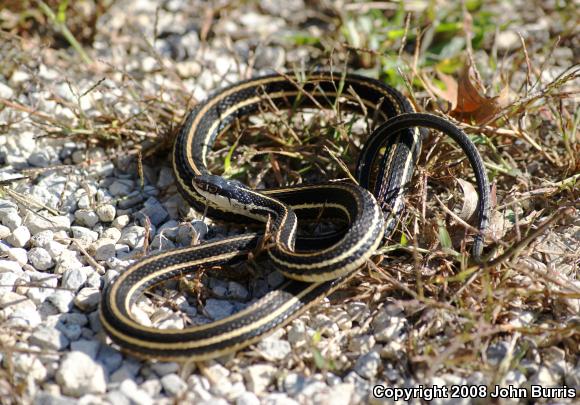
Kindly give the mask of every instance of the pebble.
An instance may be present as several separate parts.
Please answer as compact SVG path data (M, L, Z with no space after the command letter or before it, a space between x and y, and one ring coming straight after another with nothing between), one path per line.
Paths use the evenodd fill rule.
M116 240L112 239L103 238L98 240L89 247L89 253L93 254L94 258L99 261L103 261L107 260L116 256Z
M95 226L99 222L99 218L97 214L92 210L84 209L80 209L75 212L75 218L77 223L87 226L91 228Z
M20 264L16 261L10 260L6 260L0 259L0 272L17 273L18 273L22 272L22 268Z
M39 247L35 247L28 251L28 260L34 268L40 271L44 271L49 269L54 266L54 262L52 257L46 249Z
M206 304L204 308L204 313L210 318L214 320L222 319L232 314L234 310L234 306L231 302L223 300L219 300L211 298L206 300Z
M87 393L98 394L104 394L106 391L106 376L103 367L83 352L75 351L66 354L55 376L56 380L64 394L77 398Z
M261 340L258 344L258 350L269 360L281 360L287 357L290 353L292 349L290 344L288 341L282 340L272 337L268 337Z
M100 293L98 288L89 287L85 287L80 290L76 295L73 302L75 306L84 312L91 312L97 309L100 299Z
M236 398L235 404L238 405L260 405L260 401L258 397L254 393L250 392L244 392Z
M53 304L56 309L61 313L66 313L73 307L74 293L66 290L56 290L47 298L50 303Z
M29 343L40 347L47 350L55 350L59 351L65 349L69 344L69 339L59 330L55 328L47 326L40 326L33 331L29 338Z
M4 225L0 225L0 240L2 240L6 239L11 232L10 228Z
M10 248L7 252L9 258L16 261L16 262L22 266L24 266L28 261L28 254L26 249L20 248Z
M26 226L17 226L12 232L5 240L14 247L21 248L25 247L31 237L31 234L29 230Z
M20 216L16 210L9 210L6 214L2 216L2 224L7 227L12 231L21 226L23 222L22 218Z
M171 373L166 375L161 378L161 383L165 392L173 396L178 396L182 394L187 388L187 384L176 374Z
M264 392L267 388L273 381L276 375L278 369L272 365L266 364L256 364L251 366L247 367L243 374L248 388L251 391L257 394Z
M108 204L103 204L105 205L101 205L96 208L96 213L100 221L105 222L111 222L115 219L116 213L116 209L114 205Z
M379 370L382 365L382 361L378 352L372 351L360 357L359 357L354 367L354 371L362 377L368 379L372 379L377 375Z
M154 197L151 197L145 201L144 206L139 212L140 216L147 217L152 225L157 226L161 224L169 215L161 203Z
M141 389L136 385L134 381L130 379L126 379L121 383L119 387L119 391L124 395L131 400L132 403L142 405L152 405L154 402L150 395L146 391Z
M51 230L47 230L36 233L31 239L31 242L32 246L41 247L46 248L46 247L54 238L54 232Z
M113 220L112 225L114 227L118 229L122 229L126 227L129 223L131 218L127 215L119 215Z
M87 268L73 268L65 271L62 276L61 285L64 288L70 289L76 291L80 289L85 283L87 281ZM88 269L90 272L90 267Z
M125 244L132 248L143 247L144 241L145 232L145 228L140 226L130 226L123 229L121 233L121 236L118 242L122 244Z
M122 197L126 196L134 190L135 184L132 180L126 179L118 179L113 182L108 188L112 196L117 197Z
M40 215L32 214L27 215L24 221L24 224L29 230L32 235L36 235L38 233L46 230L50 230L54 232L63 230L67 232L70 228L71 223L69 218L66 216L53 216L46 212L42 212L41 215L48 219L43 219Z
M89 356L92 360L96 360L98 352L100 347L100 343L95 340L90 340L80 339L82 340L73 341L70 345L71 351L76 351L81 352Z

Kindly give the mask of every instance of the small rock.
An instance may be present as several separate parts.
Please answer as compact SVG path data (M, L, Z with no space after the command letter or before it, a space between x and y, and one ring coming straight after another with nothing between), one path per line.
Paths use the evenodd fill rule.
M49 302L53 304L57 310L61 313L65 313L69 311L72 307L72 303L74 298L73 292L65 290L56 290L47 298Z
M20 264L21 266L25 265L28 261L28 257L27 252L25 249L21 248L10 248L7 253L9 258L10 258L14 260Z
M91 228L95 226L99 222L99 218L97 214L92 210L80 209L75 212L75 219L77 223L87 226Z
M382 363L380 356L377 352L371 351L358 359L355 365L354 370L362 377L368 379L373 379L378 373Z
M160 224L169 216L168 213L163 206L157 199L151 197L144 202L144 208L139 211L139 214L148 218L153 225L157 226Z
M101 346L97 359L101 364L105 366L106 370L111 373L118 369L122 364L123 360L123 356L116 350L109 346ZM98 313L97 316L98 319Z
M8 236L5 240L13 246L19 248L23 248L27 244L31 237L31 234L29 230L26 226L19 226L13 230L10 236Z
M52 240L51 239L44 247L52 258L54 259L58 259L66 249L66 246L56 241Z
M93 231L92 230L82 226L71 226L71 230L74 238L84 242L83 245L87 245L97 240L99 236L97 232Z
M69 345L69 341L63 333L57 329L52 327L44 326L40 326L30 335L29 339L29 343L40 347L43 349L51 350L55 350L59 351L65 349Z
M104 368L84 353L76 351L74 351L67 354L62 362L60 367L57 372L55 378L65 395L69 395L77 398L87 393L98 394L104 394L106 391L106 384Z
M123 229L119 243L128 245L132 248L142 247L144 243L145 229L144 227L136 226L131 226Z
M130 217L127 215L120 215L114 219L112 223L112 226L118 229L122 229L126 227L128 225L130 221Z
M93 243L89 249L89 252L93 254L95 259L99 261L104 261L116 256L116 241L112 239L106 239L102 238L104 239L100 239Z
M4 240L10 235L11 231L7 226L1 225L0 226L0 240Z
M86 340L82 339L82 340L73 341L70 345L71 351L78 351L83 353L90 357L91 359L95 360L100 347L100 343L95 340Z
M210 319L217 320L222 319L232 314L234 309L234 305L228 301L213 299L208 299L204 308L204 312Z
M116 207L110 204L103 204L105 205L101 205L96 208L96 213L98 217L101 222L111 222L115 219L116 213Z
M282 340L269 337L262 340L258 343L258 349L269 359L277 360L281 360L285 358L291 351L291 346L289 342Z
M254 393L250 392L245 392L236 398L236 400L235 404L238 405L260 405L260 401L259 399Z
M248 367L244 372L244 376L249 390L257 394L263 393L274 379L277 371L277 368L271 365L265 364L257 364Z
M371 351L375 344L375 340L374 336L370 335L365 335L361 336L353 337L349 343L349 350L353 351L357 353L363 354L367 353Z
M119 389L126 397L130 399L133 403L141 405L151 405L154 403L153 400L146 391L138 388L134 381L130 379L127 379L120 384Z
M101 238L104 239L108 239L112 240L116 242L120 239L121 235L121 231L118 229L113 227L107 229L102 233Z
M166 393L173 396L177 396L182 394L187 388L187 384L176 374L167 374L161 378L161 383Z
M23 222L22 219L16 210L9 210L6 214L2 216L2 224L7 227L12 231L21 226Z
M516 32L509 30L506 31L503 31L498 34L496 38L497 48L500 51L512 51L517 49L521 46L520 37Z
M115 197L125 197L133 191L135 185L133 181L129 179L118 179L113 182L109 187L109 192Z
M81 269L84 268L72 268L74 269L69 269L64 272L62 277L61 284L62 287L76 291L83 286L87 279L87 272Z
M176 373L179 371L179 364L174 362L158 362L151 365L151 370L155 372L158 376L162 377L169 374Z
M37 233L31 238L31 242L33 246L46 248L46 245L51 241L53 241L54 237L54 232L50 230L46 230Z
M17 262L12 260L4 260L0 259L0 272L17 273L21 273L22 271L21 265Z
M47 250L40 247L36 247L31 249L28 253L28 260L32 265L36 269L40 271L44 271L54 266L54 262L51 256Z
M54 232L62 230L67 231L70 229L70 219L66 216L53 216L50 214L45 212L39 213L48 219L43 219L40 215L32 214L27 215L24 221L24 223L30 231L32 235L36 235L38 233L46 230L50 230Z
M79 291L76 295L74 299L74 305L84 312L91 312L97 309L98 304L100 300L100 292L98 288L85 287Z

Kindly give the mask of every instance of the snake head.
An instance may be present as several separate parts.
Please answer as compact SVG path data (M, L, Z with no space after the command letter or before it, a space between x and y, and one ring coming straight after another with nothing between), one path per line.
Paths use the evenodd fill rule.
M226 179L220 176L210 174L198 175L192 179L192 185L200 194L211 200L218 198L237 199L239 198L240 189L249 189L244 184L236 180L232 180Z

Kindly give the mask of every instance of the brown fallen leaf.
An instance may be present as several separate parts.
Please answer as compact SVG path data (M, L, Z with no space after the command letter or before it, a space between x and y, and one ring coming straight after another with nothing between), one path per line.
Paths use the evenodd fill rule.
M470 65L466 65L463 70L459 78L457 85L457 99L456 104L450 114L456 118L463 121L468 122L482 123L496 114L508 105L509 101L509 87L505 86L498 96L492 97L486 97L483 85L476 79L475 68Z

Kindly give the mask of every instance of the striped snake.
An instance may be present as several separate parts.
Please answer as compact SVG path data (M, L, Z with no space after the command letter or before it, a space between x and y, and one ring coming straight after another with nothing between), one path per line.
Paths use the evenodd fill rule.
M411 179L424 134L419 126L441 130L453 138L465 152L474 170L479 194L479 230L486 228L489 202L487 177L480 155L465 134L454 125L437 116L415 113L411 103L395 89L378 81L358 75L316 72L299 82L279 73L240 82L220 90L190 112L175 141L173 152L173 168L179 192L194 208L212 218L238 222L259 221L268 224L267 232L254 232L151 255L130 266L113 282L105 286L100 307L100 319L105 331L123 350L137 357L151 357L169 361L196 361L210 359L239 350L259 340L265 335L286 324L355 275L357 270L374 254L384 238L392 233L401 213L405 188ZM363 148L357 167L357 179L361 186L344 181L297 185L289 187L253 190L239 182L211 174L207 166L207 157L218 137L230 129L236 119L254 114L266 103L281 109L312 108L338 103L352 112L376 116L384 123L375 130ZM268 240L266 251L269 261L288 278L282 285L233 315L210 323L177 329L161 329L142 325L131 315L131 308L145 291L168 280L205 269L241 262L262 245ZM297 211L303 218L314 217L323 210L325 217L339 216L348 222L348 231L335 238L297 236ZM478 258L484 245L481 234L476 236L473 251ZM379 162L381 167L378 174L372 168ZM366 190L373 188L375 196Z

